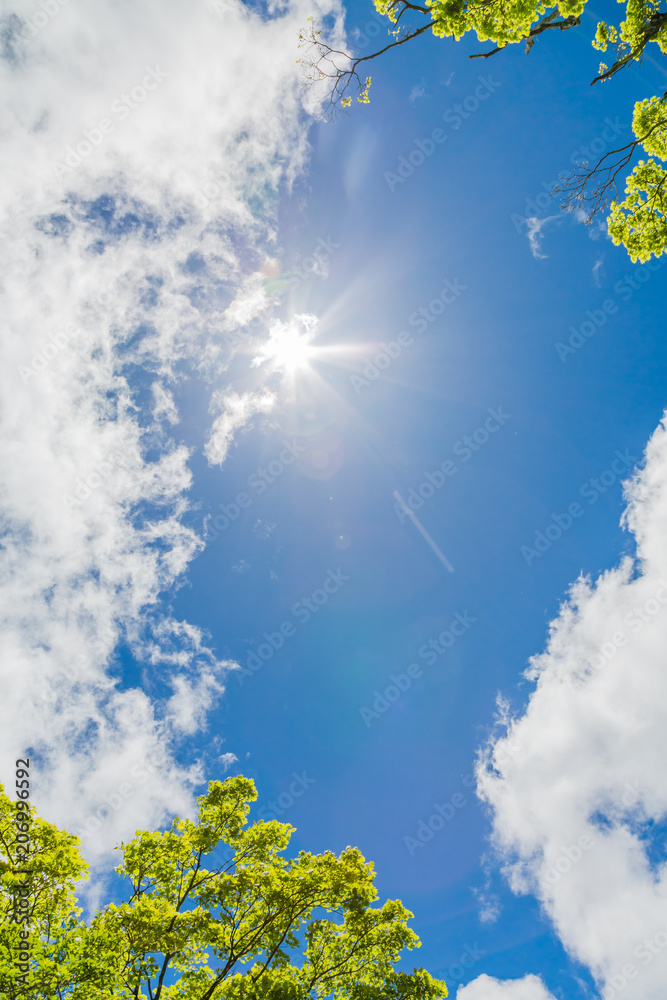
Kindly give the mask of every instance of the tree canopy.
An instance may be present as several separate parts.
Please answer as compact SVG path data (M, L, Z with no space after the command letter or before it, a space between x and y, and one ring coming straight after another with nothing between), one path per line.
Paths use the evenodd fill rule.
M567 30L579 26L587 0L561 0L556 4L530 0L424 0L423 4L402 0L375 0L376 10L387 18L390 41L373 53L358 55L331 48L313 22L301 36L308 81L324 83L329 89L325 109L330 117L337 109L350 107L355 90L360 103L368 103L371 77L361 74L362 65L430 31L436 37L459 39L472 32L480 42L491 42L495 47L473 54L469 58L490 58L509 45L523 42L528 53L542 33ZM634 140L626 146L605 154L596 164L583 162L558 190L564 197L564 209L585 209L589 222L597 212L610 206L608 229L614 244L625 246L633 261L643 261L662 254L667 246L667 234L665 181L667 176L667 93L649 96L635 105L633 120ZM640 62L648 45L657 46L663 56L667 51L667 11L660 11L660 0L619 0L624 6L624 18L615 24L599 22L592 46L612 55L611 65L602 62L592 83L607 81L634 62ZM640 159L625 180L625 198L619 201L617 184L637 152L647 154L649 159Z
M328 997L343 1000L436 1000L447 996L447 987L420 968L409 973L394 971L403 951L420 947L419 939L406 923L413 915L396 899L375 907L374 868L356 848L348 847L337 856L329 851L316 855L303 851L291 859L285 856L294 827L277 821L247 823L250 806L257 796L253 781L240 776L210 783L206 794L197 799L197 821L175 817L169 829L155 832L138 831L134 839L120 847L124 859L116 870L127 882L129 899L104 906L86 923L75 895L76 883L88 874L77 838L40 819L30 805L10 801L0 784L0 994L10 1000L237 1000L319 1000Z

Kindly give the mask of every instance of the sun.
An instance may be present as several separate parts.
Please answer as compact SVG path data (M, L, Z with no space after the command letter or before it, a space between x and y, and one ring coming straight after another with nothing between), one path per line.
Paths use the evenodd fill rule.
M267 345L268 358L273 361L275 367L291 372L306 367L314 349L310 344L311 336L303 334L294 329L287 327L278 336L272 337Z
M262 346L260 354L253 359L253 365L259 365L268 361L274 369L283 371L291 375L308 367L310 360L317 351L311 344L314 334L314 324L303 322L304 317L294 317L301 322L276 322L271 329L268 341Z

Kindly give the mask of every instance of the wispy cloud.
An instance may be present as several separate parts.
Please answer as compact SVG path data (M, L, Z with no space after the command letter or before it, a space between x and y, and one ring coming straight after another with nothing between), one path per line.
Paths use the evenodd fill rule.
M409 101L412 102L424 96L425 92L424 78L422 78L421 83L412 87L409 97Z
M529 217L525 220L527 226L526 233L529 243L532 255L537 259L545 259L549 256L541 252L542 232L546 225L555 220L560 221L560 217L556 215L540 219L536 217Z
M275 402L275 396L267 390L239 394L233 390L224 390L213 394L211 408L223 410L214 421L209 438L205 446L204 452L211 465L221 465L226 457L235 432L246 425L253 416L271 411Z

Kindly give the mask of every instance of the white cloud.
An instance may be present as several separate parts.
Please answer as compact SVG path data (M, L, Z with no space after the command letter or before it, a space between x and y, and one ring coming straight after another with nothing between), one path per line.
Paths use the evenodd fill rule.
M479 792L492 808L494 842L514 892L536 894L568 953L588 967L608 1000L627 995L636 1000L662 1000L667 976L667 870L663 824L667 816L667 673L663 662L667 639L667 430L664 420L648 444L644 468L627 487L626 526L635 534L637 559L626 558L594 582L579 578L553 623L545 652L533 658L528 676L537 683L524 714L508 723L507 736L491 743L478 771Z
M456 1000L554 1000L553 996L546 988L542 980L534 975L528 975L521 979L501 981L484 974L464 986L459 987L456 996Z
M546 259L548 255L541 253L542 231L548 223L555 220L559 220L560 216L550 216L542 219L535 217L529 217L525 220L527 225L526 233L529 243L532 255L537 259Z
M174 693L167 701L165 715L175 732L191 735L204 726L207 712L215 702L217 696L225 690L215 671L200 671L196 678L191 678L181 675L175 677L172 682ZM235 664L221 664L219 670L224 666L229 666L234 670Z
M232 665L218 660L199 629L171 618L169 596L204 543L185 521L188 508L190 447L178 440L178 392L187 380L220 381L231 355L220 333L247 322L269 305L256 274L278 245L272 213L279 185L290 184L308 162L307 121L296 59L298 34L313 6L297 0L272 22L236 2L188 4L182 0L89 0L84 6L68 3L42 25L30 0L1 0L0 17L5 47L0 57L1 305L6 330L0 346L0 522L2 529L0 560L1 639L0 777L8 779L15 757L32 746L36 806L51 820L68 828L100 827L84 842L89 858L100 858L125 834L192 806L191 785L202 778L198 762L174 763L180 737L202 727ZM241 420L222 413L212 428L219 462ZM142 681L120 676L114 656L121 641L144 668ZM264 406L261 389L244 411L246 418ZM235 397L230 387L217 392L223 403Z
M172 395L161 383L155 382L152 388L155 402L153 409L153 417L155 421L166 420L169 424L173 425L179 422L178 410Z
M233 753L227 752L219 756L219 760L223 766L225 772L238 760L237 756Z
M212 399L212 407L223 411L213 423L209 439L204 450L210 465L221 465L227 456L235 431L245 426L254 415L269 412L275 404L275 396L266 390L254 393L250 392L239 394L232 390L215 393Z

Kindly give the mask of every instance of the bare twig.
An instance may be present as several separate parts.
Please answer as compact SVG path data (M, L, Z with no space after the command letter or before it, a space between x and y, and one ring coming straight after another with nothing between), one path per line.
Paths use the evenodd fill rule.
M397 29L391 33L396 35L402 32L401 36L377 51L360 57L355 57L344 51L335 49L320 39L320 32L311 27L307 32L301 32L300 44L307 47L306 57L301 61L308 72L307 79L312 87L324 80L331 80L331 86L324 114L324 118L332 118L339 106L345 107L352 101L347 93L351 86L356 82L362 100L368 89L369 81L363 82L357 69L364 63L377 58L387 52L421 35L433 27L431 20L417 28ZM428 10L402 0L403 7L396 20L408 9L429 14ZM349 63L346 69L339 63Z
M667 121L658 121L642 136L619 148L605 153L590 170L587 164L581 164L585 169L578 170L563 184L555 187L551 193L564 195L563 210L568 211L582 210L585 205L588 225L596 214L607 207L611 200L615 200L618 194L617 181L618 176L630 163L638 147L655 132L661 130L667 131Z

